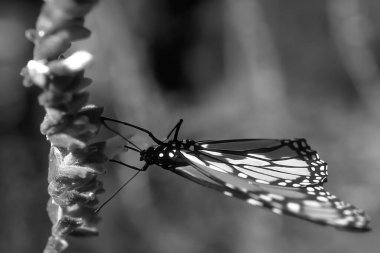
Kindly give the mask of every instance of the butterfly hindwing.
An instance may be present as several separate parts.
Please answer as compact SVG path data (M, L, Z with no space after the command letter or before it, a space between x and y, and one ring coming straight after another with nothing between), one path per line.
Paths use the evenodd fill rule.
M327 163L320 159L316 151L312 150L304 139L286 139L282 140L278 139L239 139L237 140L207 141L197 142L196 149L188 159L195 157L207 164L209 168L220 172L231 173L248 181L257 183L298 188L321 183L326 181L328 172L327 169Z
M241 199L249 204L266 208L277 214L284 214L296 217L320 224L329 225L344 229L359 230L368 230L369 219L363 211L351 205L340 200L335 196L326 191L321 185L316 185L300 188L292 188L254 183L250 183L243 179L234 176L234 175L221 172L211 172L206 170L202 164L191 161L189 161L190 165L176 168L174 172L183 176L199 184L216 190L223 193L228 196Z

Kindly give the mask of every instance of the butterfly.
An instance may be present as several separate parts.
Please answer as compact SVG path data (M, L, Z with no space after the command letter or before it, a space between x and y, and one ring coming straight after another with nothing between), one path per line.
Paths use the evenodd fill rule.
M172 172L201 185L219 191L227 196L240 199L254 206L266 208L277 214L285 214L319 224L332 226L342 230L361 231L369 231L370 218L364 211L348 203L343 201L324 189L323 184L327 181L328 171L326 162L321 160L317 152L311 149L305 139L240 139L208 141L178 140L179 131L183 121L181 119L170 132L164 142L158 139L148 130L129 123L105 117L101 117L102 124L108 129L124 138L129 143L126 147L139 153L141 161L146 163L141 169L116 160L109 160L139 171L145 171L152 165L157 165L164 169ZM149 135L156 144L142 150L107 124L107 121L118 123L137 129Z

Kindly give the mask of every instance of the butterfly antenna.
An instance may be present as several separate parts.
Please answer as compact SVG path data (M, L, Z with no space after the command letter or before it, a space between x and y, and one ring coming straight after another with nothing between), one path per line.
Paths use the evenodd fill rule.
M94 211L95 215L97 213L109 202L126 186L142 171L138 171L128 180L117 190L102 204Z
M114 119L109 118L102 116L101 119L102 123L106 126L105 121L110 121L121 124L132 127L133 128L137 129L143 132L144 132L150 136L156 143L161 145L164 144L164 143L153 135L153 133L145 129L129 123L121 121ZM107 128L112 131L108 126Z
M169 138L173 132L175 132L174 137L174 138L172 139L177 140L178 133L181 125L183 121L183 119L180 119L179 121L169 133L165 139L165 140L169 139Z
M141 149L139 147L132 142L122 135L117 131L112 128L106 124L104 119L103 118L105 117L101 117L102 124L109 130L119 136L123 139L128 143L134 147L136 148L134 149L130 147L128 148L131 148L133 150L138 150L140 153Z
M183 122L183 118L182 120L181 118L177 124L174 129L175 129L174 138L174 140L177 140L178 134L181 126Z

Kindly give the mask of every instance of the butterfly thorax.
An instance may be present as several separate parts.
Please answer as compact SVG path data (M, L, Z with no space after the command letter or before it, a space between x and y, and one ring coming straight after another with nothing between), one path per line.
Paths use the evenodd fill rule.
M169 141L169 142L158 145L152 146L145 150L141 151L140 156L141 154L140 160L145 161L149 166L154 164L168 170L172 170L177 167L189 165L183 161L185 160L180 158L181 155L180 150L183 149L188 149L193 150L195 146L195 142L187 140L182 141L174 140Z

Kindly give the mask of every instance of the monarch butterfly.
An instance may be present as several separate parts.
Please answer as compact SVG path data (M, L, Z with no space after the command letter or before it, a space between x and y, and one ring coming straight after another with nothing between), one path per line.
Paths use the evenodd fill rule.
M158 140L150 131L129 123L104 117L100 119L106 128L119 135L135 147L125 146L140 153L140 160L146 163L141 169L116 160L109 160L139 171L145 171L150 165L157 165L201 185L214 189L228 196L238 198L252 205L266 208L277 214L285 214L323 225L330 225L340 229L356 231L368 231L370 219L364 211L348 203L342 201L324 189L322 185L328 179L327 163L320 159L316 151L312 150L305 139L239 139L210 141L178 140L178 134L183 121L182 118L170 132L165 141ZM149 135L156 144L144 150L140 149L134 144L107 125L106 121L118 123L137 129ZM169 139L174 132L173 138Z

